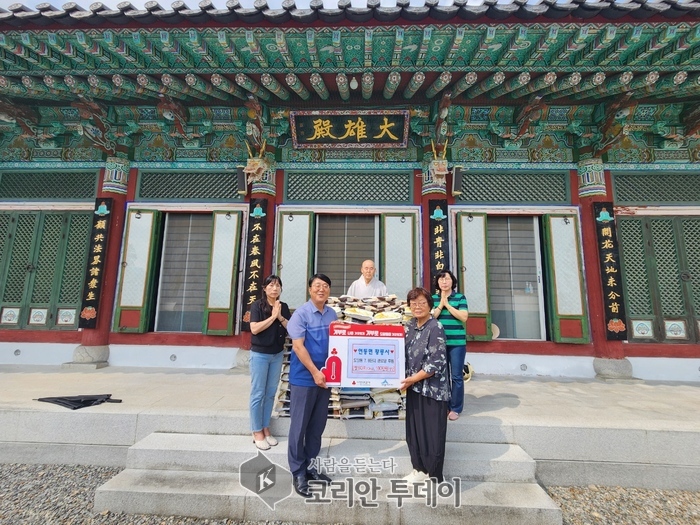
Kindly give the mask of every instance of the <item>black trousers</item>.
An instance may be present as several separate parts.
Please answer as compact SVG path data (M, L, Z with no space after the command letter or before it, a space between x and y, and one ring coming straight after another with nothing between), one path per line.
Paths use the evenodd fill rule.
M408 389L406 395L406 439L413 468L436 478L440 482L444 481L443 472L447 426L447 416L449 409L449 401L438 401L424 396Z

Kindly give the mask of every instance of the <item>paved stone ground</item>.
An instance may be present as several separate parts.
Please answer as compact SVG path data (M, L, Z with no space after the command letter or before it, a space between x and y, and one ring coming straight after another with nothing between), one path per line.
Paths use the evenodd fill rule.
M63 465L0 464L0 525L111 525L118 524L141 525L299 525L281 521L262 523L230 520L115 514L108 512L94 514L93 509L94 490L122 470L117 468ZM562 508L565 525L700 525L700 492L661 490L648 490L613 487L588 486L584 487L548 487L548 492Z

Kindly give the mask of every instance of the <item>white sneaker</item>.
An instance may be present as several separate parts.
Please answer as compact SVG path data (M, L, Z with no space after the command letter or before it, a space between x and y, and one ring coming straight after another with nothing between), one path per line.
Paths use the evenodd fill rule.
M429 478L428 474L422 472L415 469L413 469L411 473L410 473L402 479L410 483L421 483Z
M411 482L415 479L418 473L419 472L415 469L413 469L410 473L402 478L402 480L406 481Z
M419 471L417 471L417 479L412 482L415 483L419 483L417 484L423 483L429 479L430 479L430 476L426 473Z

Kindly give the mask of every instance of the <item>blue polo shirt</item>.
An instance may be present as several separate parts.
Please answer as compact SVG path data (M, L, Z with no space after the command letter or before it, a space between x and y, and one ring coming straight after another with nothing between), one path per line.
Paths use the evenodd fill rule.
M294 311L287 325L287 331L291 339L304 339L304 345L316 367L320 370L325 364L329 348L329 327L332 322L337 320L337 313L326 305L321 313L311 300L309 300ZM297 356L293 350L291 356L289 381L292 386L316 386L311 374Z

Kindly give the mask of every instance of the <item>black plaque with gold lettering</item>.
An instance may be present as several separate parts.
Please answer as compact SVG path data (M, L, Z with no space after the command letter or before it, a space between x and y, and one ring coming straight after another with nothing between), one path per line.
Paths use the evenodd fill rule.
M96 328L99 306L99 301L103 284L103 277L107 246L113 199L109 198L98 198L95 203L86 273L83 290L82 302L78 324L79 328Z
M352 110L342 111L320 110L318 111L291 111L290 116L293 144L294 148L407 148L409 125L409 110Z
M429 200L429 223L430 233L429 237L430 247L430 287L437 272L448 269L449 261L448 222L446 213L447 207L447 200L442 199L436 200ZM430 291L435 293L435 290Z
M261 297L261 291L264 278L263 273L267 223L266 216L268 199L252 199L250 203L250 210L248 226L248 235L246 259L244 275L243 308L242 329L249 332L250 311L251 305Z
M619 251L612 202L593 202L600 264L601 278L603 289L603 297L605 310L606 330L606 339L611 340L627 340L627 327L622 284L621 280Z

